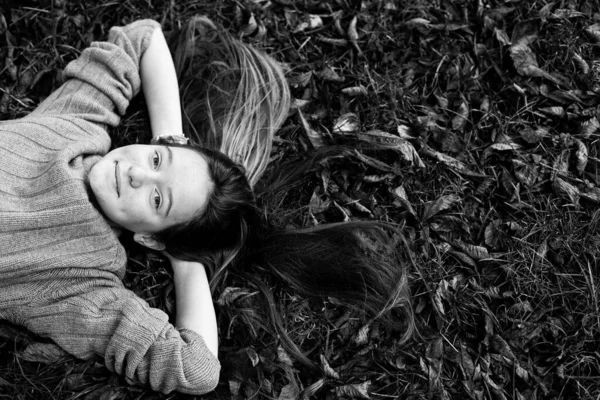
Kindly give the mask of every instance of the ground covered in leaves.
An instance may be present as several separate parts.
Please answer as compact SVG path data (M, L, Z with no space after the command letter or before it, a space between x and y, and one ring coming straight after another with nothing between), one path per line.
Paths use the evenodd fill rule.
M396 224L403 233L415 263L409 267L419 334L405 346L398 346L397 333L382 328L377 322L366 324L330 298L323 303L304 299L282 288L276 297L290 335L320 370L308 369L289 357L275 337L262 327L253 300L255 289L247 282L225 282L216 294L224 371L218 389L206 398L511 399L600 399L599 216L600 60L600 8L594 1L394 0L287 0L195 1L137 0L106 2L53 0L5 0L0 7L0 120L16 118L29 112L61 82L61 69L93 40L106 37L109 27L147 16L161 21L167 30L197 13L207 14L247 41L266 49L287 65L295 106L276 142L272 160L304 156L317 148L346 144L346 150L323 162L277 203L277 215L285 215L285 223L304 225L374 218ZM148 399L189 398L180 394L162 395L129 385L98 362L73 359L48 342L16 327L0 324L0 399ZM174 308L168 264L132 250L126 284L156 307L172 313ZM125 143L146 140L135 128L139 119L134 114L116 135Z

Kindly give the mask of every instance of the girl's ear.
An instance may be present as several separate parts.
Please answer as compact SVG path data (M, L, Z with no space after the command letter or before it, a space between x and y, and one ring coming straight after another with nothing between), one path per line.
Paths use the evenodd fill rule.
M150 234L134 233L133 239L138 243L144 246L157 251L161 251L165 250L165 245L161 242L154 238L154 236Z

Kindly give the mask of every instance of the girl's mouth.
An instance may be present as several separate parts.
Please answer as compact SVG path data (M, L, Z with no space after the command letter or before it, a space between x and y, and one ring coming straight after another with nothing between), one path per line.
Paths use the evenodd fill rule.
M118 160L115 164L115 181L116 189L118 197L120 197L120 184L119 173L119 169Z

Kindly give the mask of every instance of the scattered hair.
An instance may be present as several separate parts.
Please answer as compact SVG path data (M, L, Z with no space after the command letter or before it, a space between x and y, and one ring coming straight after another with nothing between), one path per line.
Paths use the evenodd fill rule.
M192 18L181 30L170 35L168 39L172 52L180 87L184 132L194 141L206 147L220 150L245 168L250 185L254 186L263 173L269 160L274 134L287 117L290 104L290 91L281 65L268 55L236 39L203 15Z
M195 17L185 26L168 37L178 75L182 100L184 131L196 145L191 146L207 159L214 187L205 210L194 220L156 234L173 257L201 262L209 271L213 290L225 270L253 283L263 297L265 318L261 326L268 327L279 337L284 348L305 365L316 367L301 351L286 332L282 317L275 304L272 289L260 279L258 272L265 271L296 292L309 297L333 297L369 318L376 318L401 331L400 343L407 342L415 329L407 277L406 260L399 255L406 243L397 230L387 224L375 221L360 221L281 231L273 228L259 213L252 190L265 171L269 160L274 134L286 118L290 103L290 94L281 66L269 56L233 38L206 17ZM345 149L339 148L317 152L298 168L292 164L278 168L269 168L272 173L256 187L261 196L274 195L276 191L283 190L311 170L318 160ZM264 181L271 187L264 189Z

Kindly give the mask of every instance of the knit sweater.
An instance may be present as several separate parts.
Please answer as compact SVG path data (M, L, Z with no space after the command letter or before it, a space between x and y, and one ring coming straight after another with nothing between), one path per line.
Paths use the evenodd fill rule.
M166 313L151 307L122 284L126 262L125 251L109 225L90 200L91 193L87 179L88 171L109 151L110 143L106 128L116 126L131 100L140 90L140 60L149 43L153 31L159 27L156 21L144 20L119 28L112 28L107 42L95 42L65 69L66 82L27 117L17 120L0 122L0 318L23 326L40 335L49 337L70 354L83 359L99 355L104 358L107 367L132 381L147 385L158 391L200 394L213 390L218 382L220 363L206 346L201 336L191 330L177 329L169 323Z

